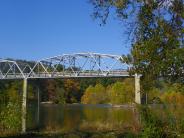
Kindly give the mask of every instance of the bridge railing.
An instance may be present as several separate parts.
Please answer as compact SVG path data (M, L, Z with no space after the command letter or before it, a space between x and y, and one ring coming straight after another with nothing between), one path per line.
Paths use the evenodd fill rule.
M10 73L7 75L0 75L0 79L13 79L30 78L51 78L68 77L111 77L115 76L114 77L118 76L120 77L125 76L129 76L129 73L126 71L116 71L106 72L100 73L96 71L88 72L83 72L76 74L72 72L68 72L70 71L66 72L62 72L46 73L44 72L36 73L33 75L29 76L29 73L25 73L24 76L20 73Z
M129 66L128 66L122 62L122 60L121 56L115 55L104 54L92 53L79 53L75 54L66 54L49 58L38 61L34 63L30 61L30 65L26 63L24 64L19 64L15 61L7 60L0 59L0 79L8 79L27 78L38 78L71 77L98 77L123 76L129 76L128 72ZM105 60L109 60L108 62ZM118 65L117 67L115 66Z

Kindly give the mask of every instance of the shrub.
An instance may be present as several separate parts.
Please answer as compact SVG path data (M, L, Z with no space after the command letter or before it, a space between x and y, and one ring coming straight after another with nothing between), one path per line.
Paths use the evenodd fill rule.
M5 89L2 93L6 95L6 102L1 104L4 106L2 108L1 106L0 115L0 133L5 133L18 132L20 130L21 126L21 97L19 91L19 84L16 83L9 88L10 89Z
M169 104L184 104L184 94L183 94L180 92L164 92L161 97L161 99L164 103Z
M9 102L7 106L4 108L5 109L1 111L0 116L0 123L2 126L2 128L0 129L11 131L19 131L21 126L21 110L20 110L21 108L19 103L11 102Z
M141 123L143 126L143 130L141 134L142 137L145 138L163 138L165 134L164 131L164 126L162 120L161 120L152 112L151 111L148 107L140 107L139 110L141 117Z

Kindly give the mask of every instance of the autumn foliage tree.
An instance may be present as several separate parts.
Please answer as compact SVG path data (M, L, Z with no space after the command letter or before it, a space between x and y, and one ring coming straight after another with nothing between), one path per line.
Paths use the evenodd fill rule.
M65 80L64 81L64 86L65 92L66 102L68 103L72 103L80 101L81 95L80 90L80 86L78 81L71 79L67 79Z
M134 81L131 80L133 79L126 79L122 82L117 82L112 85L110 91L109 89L110 98L110 102L114 104L130 103L132 103L134 100Z
M106 87L100 84L96 84L93 88L93 86L89 86L84 93L84 94L82 97L81 102L85 104L102 104L106 103L117 104L121 104L132 103L134 100L134 83L133 79L125 79L124 81L120 82L118 81Z
M107 103L108 101L108 95L104 86L100 84L96 84L96 86L92 87L94 86L89 86L84 93L84 94L81 99L81 102L85 104L98 104Z

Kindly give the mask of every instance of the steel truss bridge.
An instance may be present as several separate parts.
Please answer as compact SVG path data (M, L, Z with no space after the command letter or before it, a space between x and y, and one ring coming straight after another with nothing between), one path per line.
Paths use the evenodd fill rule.
M56 78L87 77L118 77L129 76L128 70L131 67L124 63L122 57L117 55L104 54L92 53L77 53L75 54L65 54L40 60L33 63L22 64L15 61L10 60L0 59L0 79L14 79L35 78Z
M129 73L129 69L132 67L126 64L125 64L122 57L118 55L105 54L93 53L76 53L74 54L65 54L52 57L33 62L22 62L11 60L4 59L0 59L0 80L21 79L23 79L23 88L22 111L22 132L26 132L26 114L27 92L27 80L30 79L38 79L61 78L80 78L89 77L93 78L98 77L130 77ZM136 75L132 75L135 77L135 102L139 104L141 103L140 99L140 75L134 74Z

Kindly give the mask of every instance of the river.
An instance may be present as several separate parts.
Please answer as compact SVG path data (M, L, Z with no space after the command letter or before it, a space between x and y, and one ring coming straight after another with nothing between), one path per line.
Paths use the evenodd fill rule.
M40 106L39 115L38 117L37 106L36 104L29 104L28 111L27 129L30 131L34 131L37 130L43 132L54 132L58 131L60 132L83 131L89 131L93 132L98 131L103 132L114 131L118 132L127 131L137 131L139 128L139 117L136 110L133 106L128 106L114 107L110 105L102 104L98 105L94 105L72 104L65 105L55 104L41 104Z
M37 109L37 104L28 104L27 130L31 132L37 132L45 134L45 133L50 134L75 134L81 131L82 135L79 137L87 137L82 134L85 133L89 133L93 134L100 133L108 134L114 133L111 135L116 137L119 134L123 134L131 132L131 134L135 135L141 132L142 128L141 127L141 117L138 110L135 106L126 105L118 106L114 106L103 104L92 105L74 104L68 104L64 105L58 104L42 104L41 103L39 113ZM162 120L170 118L169 120L175 122L179 119L182 119L184 115L184 110L182 106L177 106L171 105L173 106L155 105L149 105L150 108L154 114L155 114ZM103 135L98 136L101 138ZM74 137L76 136L71 136Z

